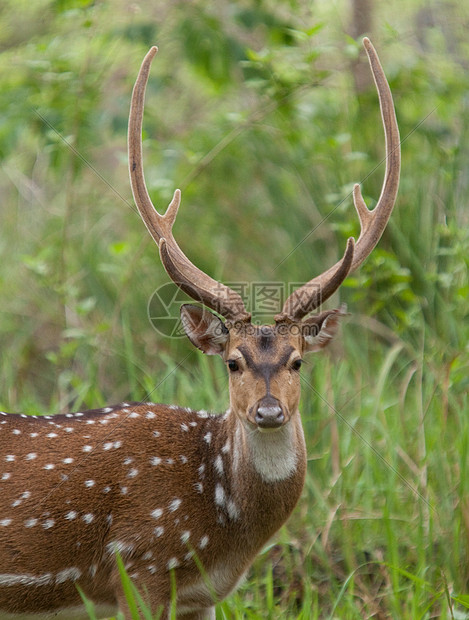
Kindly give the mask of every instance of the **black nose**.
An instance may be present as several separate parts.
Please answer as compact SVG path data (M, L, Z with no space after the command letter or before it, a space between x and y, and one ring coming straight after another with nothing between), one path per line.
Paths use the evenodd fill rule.
M255 417L255 420L259 427L263 428L272 429L280 427L283 423L285 419L283 411L278 401L274 397L267 396L260 401L258 405Z

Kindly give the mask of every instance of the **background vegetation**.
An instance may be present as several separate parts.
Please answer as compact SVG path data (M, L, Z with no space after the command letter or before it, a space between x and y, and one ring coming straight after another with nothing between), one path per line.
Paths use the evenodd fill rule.
M126 125L132 84L145 51L155 42L161 48L152 70L144 125L147 180L155 203L163 209L178 186L184 197L175 235L194 263L224 282L304 282L336 260L348 236L359 230L349 194L353 183L360 180L369 205L375 204L382 183L384 146L377 101L361 51L360 35L369 34L378 50L393 90L403 143L403 173L397 208L377 251L339 293L351 313L333 350L313 358L303 371L303 415L309 454L308 476L302 501L274 545L259 557L246 584L217 610L219 618L386 618L469 618L469 361L468 339L469 249L469 5L451 0L376 2L305 0L172 1L4 0L0 6L0 278L1 406L5 410L52 413L141 398L220 410L227 406L227 380L222 363L193 351L185 340L161 337L148 321L147 304L154 290L167 281L155 249L133 207L126 171Z

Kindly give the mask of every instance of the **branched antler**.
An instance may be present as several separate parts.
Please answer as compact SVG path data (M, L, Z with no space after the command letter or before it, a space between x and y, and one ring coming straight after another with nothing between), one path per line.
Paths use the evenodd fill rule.
M159 214L154 207L147 191L143 170L142 143L142 124L145 92L152 60L157 52L157 47L152 47L144 59L133 90L129 119L128 140L129 168L132 191L136 205L146 226L159 248L162 262L170 278L185 292L197 301L216 311L226 318L233 321L249 321L250 317L239 294L223 284L216 281L196 267L184 254L174 239L172 228L180 205L181 193L178 188L174 193L173 198L164 215Z
M394 206L398 190L400 170L400 137L390 88L376 52L369 39L364 37L363 43L366 50L378 93L385 135L386 153L386 168L384 181L380 197L375 207L371 212L366 206L358 184L354 185L353 195L354 203L360 222L361 230L359 238L353 250L353 239L349 239L344 257L339 262L292 293L285 302L282 312L274 317L277 322L288 320L296 321L317 308L336 291L347 275L357 269L369 255L378 242L386 226Z
M343 258L333 266L292 293L286 301L281 313L275 316L275 322L298 321L316 309L337 290L348 274L359 267L377 244L389 220L397 195L400 171L400 139L391 92L376 52L369 39L365 38L363 42L366 50L378 93L385 136L386 152L386 170L382 191L376 207L371 211L366 206L358 184L354 185L353 195L354 203L360 221L361 231L357 242L349 238ZM196 267L185 255L175 241L172 230L181 200L180 190L175 190L173 198L164 215L158 213L152 203L145 184L142 157L142 125L145 91L151 63L158 49L153 46L144 59L133 90L129 122L128 142L129 154L129 167L132 190L137 207L149 231L159 248L162 262L170 278L186 293L231 321L249 321L251 316L247 311L240 295L225 285L216 281Z

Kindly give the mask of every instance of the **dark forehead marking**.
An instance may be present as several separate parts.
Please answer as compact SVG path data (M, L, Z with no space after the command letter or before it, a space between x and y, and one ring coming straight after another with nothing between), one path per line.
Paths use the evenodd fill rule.
M291 355L294 350L294 346L288 346L283 353L280 358L276 359L272 357L268 357L266 361L255 362L249 350L244 346L242 345L237 348L242 354L246 362L246 364L254 373L264 376L270 376L287 363Z
M270 327L264 326L259 328L258 332L259 342L259 346L261 350L268 350L272 349L275 339L275 335L274 330Z

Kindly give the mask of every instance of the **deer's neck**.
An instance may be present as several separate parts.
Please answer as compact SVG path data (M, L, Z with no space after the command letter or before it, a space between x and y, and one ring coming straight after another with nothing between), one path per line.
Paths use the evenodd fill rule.
M299 412L295 414L289 423L277 431L269 432L248 429L233 411L226 414L225 423L226 427L221 440L229 445L231 456L228 470L224 472L224 483L220 487L220 502L225 502L229 514L232 505L232 519L233 524L238 520L248 526L248 535L255 539L253 529L258 528L260 533L259 544L262 545L287 519L300 497L304 482L306 467L306 450Z
M260 481L266 484L278 483L304 474L304 463L306 456L304 436L299 413L297 411L290 423L277 430L264 432L257 429L253 430L247 428L233 413L230 422L234 428L231 432L234 439L233 452L233 474L235 478L243 477L243 466L256 473Z

